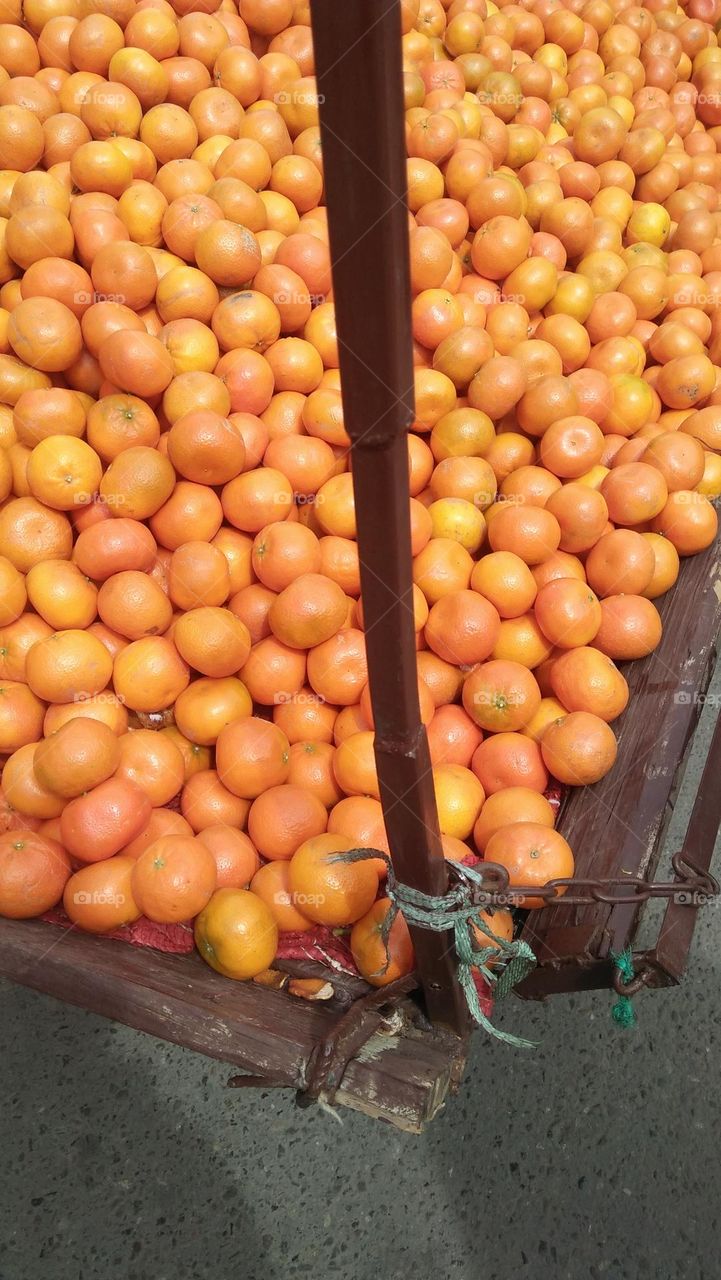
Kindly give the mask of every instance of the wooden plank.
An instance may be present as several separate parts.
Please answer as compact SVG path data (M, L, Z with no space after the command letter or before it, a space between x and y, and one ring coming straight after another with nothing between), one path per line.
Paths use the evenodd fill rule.
M613 770L595 786L570 790L557 825L575 851L577 876L601 877L627 873L630 879L654 875L676 776L703 705L703 697L715 663L716 641L721 623L721 573L718 542L705 552L683 562L677 585L658 603L664 626L662 640L655 652L645 659L622 665L632 693L628 710L613 724L618 736L619 755ZM598 905L583 907L552 907L529 915L522 935L538 955L539 967L524 983L519 993L535 999L556 992L607 986L610 972L609 953L621 950L633 936L638 916L638 907Z
M330 1032L340 1011L332 1002L315 1004L249 983L234 983L212 972L197 955L175 956L58 928L43 922L0 920L0 976L233 1066L242 1072L281 1082L294 1090L304 1087L304 1067L316 1042ZM419 1033L404 1016L395 1035L378 1031L349 1065L336 1096L336 1103L386 1120L405 1131L419 1133L437 1112L460 1074L466 1046L456 1037L433 1032ZM413 1006L405 1002L406 1016Z

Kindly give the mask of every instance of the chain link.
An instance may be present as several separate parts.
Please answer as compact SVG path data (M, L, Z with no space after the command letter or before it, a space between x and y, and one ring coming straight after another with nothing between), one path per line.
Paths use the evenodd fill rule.
M473 870L484 879L482 883L465 876L462 864L453 863L453 873L469 884L473 904L481 907L504 906L521 906L525 898L542 899L545 905L584 906L600 903L611 905L638 905L650 899L670 899L679 905L703 906L720 894L720 884L710 873L695 865L691 859L679 852L672 857L672 865L676 878L669 882L657 882L620 875L606 878L556 878L543 885L510 886L508 870L499 864L481 861Z

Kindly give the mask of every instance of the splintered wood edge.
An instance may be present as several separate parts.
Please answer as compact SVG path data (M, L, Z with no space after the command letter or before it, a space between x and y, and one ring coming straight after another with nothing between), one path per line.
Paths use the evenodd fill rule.
M282 1082L291 1090L304 1087L304 1069L314 1045L330 1032L340 1012L333 1002L313 1003L249 983L235 983L216 974L196 955L173 956L67 930L43 922L0 920L0 975L12 981L230 1065L244 1073ZM402 1005L390 1032L378 1029L348 1066L333 1103L384 1120L409 1133L420 1133L436 1114L461 1075L467 1043L450 1034L412 1028Z
M611 772L596 785L571 791L562 809L558 826L574 850L578 877L652 876L656 868L675 783L702 708L702 695L712 675L721 618L721 574L718 541L705 552L683 561L677 584L656 603L665 627L660 645L648 658L620 665L630 685L629 709L614 724L618 739L618 758ZM639 909L601 905L574 908L561 905L530 914L522 934L537 953L540 967L526 981L521 994L534 996L607 984L608 952L619 949L633 936Z

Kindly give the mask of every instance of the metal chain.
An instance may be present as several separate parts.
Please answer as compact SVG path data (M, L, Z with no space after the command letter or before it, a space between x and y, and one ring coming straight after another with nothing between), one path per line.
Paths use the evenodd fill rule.
M669 882L657 882L625 876L602 878L556 878L540 886L532 885L510 887L508 870L499 864L481 861L474 869L474 879L468 879L473 904L479 906L522 906L524 898L542 899L546 905L582 906L604 903L612 906L640 904L650 899L673 899L677 904L697 907L705 905L721 892L719 882L707 871L695 865L689 857L676 852L671 861L677 879ZM463 864L452 863L452 873L465 881ZM476 881L479 874L482 880L480 884Z

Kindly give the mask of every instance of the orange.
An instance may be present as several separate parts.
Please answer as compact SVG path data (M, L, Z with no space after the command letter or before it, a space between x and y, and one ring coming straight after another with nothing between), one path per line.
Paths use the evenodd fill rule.
M180 751L170 738L151 729L135 729L119 738L120 757L116 772L116 777L125 778L137 784L149 797L154 807L161 807L181 792L185 777L185 765Z
M45 709L44 705L30 690L27 686L19 682L3 681L0 685L0 749L4 754L8 754L29 743L37 742L42 733Z
M201 540L195 540L183 543L172 552L167 577L168 593L172 602L178 609L187 610L204 606L217 607L224 604L230 593L230 574L227 559L218 547Z
M164 637L149 636L132 642L116 656L112 670L113 682L116 693L130 709L139 712L156 712L171 706L189 682L189 670L172 643Z
M495 606L472 590L464 590L442 596L431 608L424 632L426 641L436 654L444 660L459 665L469 665L485 660L492 651L500 630L500 620Z
M609 516L607 504L601 492L582 483L572 481L564 485L550 496L546 505L546 511L556 518L561 532L558 546L560 551L569 555L576 555L590 549L605 531Z
M484 855L490 839L499 831L517 822L532 823L551 829L554 825L554 811L547 799L536 790L514 785L498 791L488 797L474 826L473 839L479 854Z
M117 735L124 733L128 726L128 713L120 700L110 691L106 690L96 695L82 697L76 702L68 704L57 704L49 706L46 712L43 729L45 736L49 736L67 722L78 717L94 719L106 725Z
M220 496L226 519L237 529L256 534L273 521L287 518L293 505L293 493L287 478L280 472L270 468L248 471L226 484Z
M152 809L147 823L143 830L120 851L122 855L135 859L152 843L162 835L171 834L192 835L192 829L187 821L177 812L168 808L162 808Z
M70 309L56 299L31 297L23 300L12 312L8 326L8 341L15 355L32 368L48 372L66 371L79 356L82 348L82 336L79 323Z
M583 786L595 783L609 771L616 759L617 745L613 731L605 721L595 714L585 711L574 711L547 726L541 742L541 750L544 762L552 775L559 781L568 785Z
M173 641L180 655L190 667L204 675L218 678L234 674L243 666L250 652L251 642L247 627L228 609L210 606L204 606L186 611L177 621L173 630Z
M548 776L542 760L540 749L535 741L524 733L501 733L489 735L477 748L473 756L471 766L482 785L487 796L510 787L523 787L540 792L544 791L548 782Z
M376 897L378 886L378 875L371 859L345 863L337 856L353 848L353 840L338 834L322 834L306 841L298 848L289 865L289 881L295 904L302 913L315 922L332 927L353 924L369 911Z
M278 594L269 611L268 622L277 639L292 648L307 649L322 644L333 637L340 629L347 615L347 598L338 584L319 574L306 573L301 575Z
M437 706L427 727L428 744L433 765L445 763L459 764L469 768L473 753L482 740L482 732L462 708L454 704Z
M290 745L285 735L276 725L248 715L221 729L216 746L216 763L220 780L233 794L252 801L269 787L282 784L288 777L290 761Z
M658 436L649 443L642 456L643 461L658 468L666 481L669 493L679 490L694 490L704 476L705 456L702 443L693 436L682 431L671 431Z
M158 338L150 334L126 330L117 330L105 339L98 354L99 363L104 377L120 390L142 397L150 397L161 394L168 386L174 376L175 370L170 352Z
M514 553L528 565L536 565L546 559L558 549L561 538L561 529L558 521L549 509L507 505L498 512L489 525L488 537L492 551L506 551Z
M413 580L420 588L429 604L433 605L445 595L468 588L473 568L473 561L468 551L458 543L453 540L445 538L433 538L413 559Z
M97 599L98 612L102 620L111 630L130 640L138 640L145 636L154 636L166 631L172 619L172 605L158 584L146 573L135 570L127 570L111 575L101 586Z
M167 500L150 518L150 526L154 535L162 546L171 551L178 549L187 539L188 528L192 527L196 539L208 541L214 540L220 529L223 519L223 511L219 498L211 488L180 479ZM217 544L213 541L214 549Z
M0 916L17 919L24 919L40 916L58 903L71 873L71 865L67 854L58 842L41 836L29 829L21 828L0 833Z
M412 941L406 922L400 913L396 914L390 929L386 933L386 921L392 906L390 899L380 899L371 907L370 911L354 924L350 937L350 945L353 958L360 973L373 986L382 987L412 971L415 961Z
M219 888L195 921L195 941L200 955L211 967L224 976L238 980L247 980L269 968L276 954L278 939L278 927L270 909L258 895L243 889Z
M113 666L111 657L104 645L96 638L81 630L68 629L56 632L37 642L27 655L26 678L31 690L44 701L58 703L76 702L81 694L90 695L99 693L109 682Z
M273 710L273 721L286 735L291 744L302 741L332 742L334 726L338 713L338 708L329 705L308 686L304 686L297 693L276 701Z
M163 505L172 493L175 482L175 474L169 461L153 448L146 446L134 446L126 449L111 461L99 485L100 494L113 513L126 518L143 520L155 514Z
M450 764L441 764L433 767L433 780L441 834L464 840L471 834L485 799L485 793L479 780L470 769L460 765Z
M254 875L250 884L250 890L266 904L276 922L279 932L306 932L313 927L312 922L300 912L296 905L290 887L290 872L288 863L283 861L266 863Z
M609 657L593 647L582 646L559 655L552 663L550 671L550 683L555 695L569 712L578 711L590 712L609 722L623 712L628 702L629 692L626 680Z
M184 736L179 730L175 724L164 726L161 732L170 739L178 747L184 762L184 776L186 781L196 773L209 768L211 757L210 749L199 745Z
M181 795L181 810L184 817L196 833L208 827L220 824L239 828L243 826L247 818L249 802L235 795L222 785L215 769L205 768L192 775L186 782Z
M23 612L27 601L27 592L23 576L6 557L0 555L0 586L2 590L2 598L0 602L0 625L4 627L16 621Z
M586 572L590 586L602 597L614 594L642 594L650 583L654 569L653 551L645 537L635 531L627 529L618 529L603 536L590 551L586 560Z
M86 717L79 716L69 721L38 743L34 756L33 767L37 778L42 786L61 796L69 798L83 794L111 776L117 770L121 757L121 744L117 736L106 724Z
M100 934L108 933L132 923L140 917L141 912L133 896L131 881L133 868L135 864L133 857L116 855L101 862L87 866L74 873L66 884L63 896L63 906L72 924L88 932Z
M523 887L544 887L550 880L571 878L574 871L574 858L570 846L560 834L549 827L533 821L522 821L502 827L488 839L485 849L485 860L502 866L508 871L510 888ZM525 909L538 909L544 906L544 899L528 895L521 899L519 905ZM565 892L562 886L558 893Z
M76 565L64 560L47 560L33 566L26 576L25 584L29 602L49 625L59 628L64 626L84 629L92 624L97 615L97 589L79 570Z
M491 602L503 619L516 618L527 612L533 605L537 592L533 575L524 561L512 552L498 551L483 556L474 567L471 578L471 587Z
M541 694L536 680L530 671L519 663L501 659L496 659L479 665L470 672L463 685L463 707L478 726L490 732L513 731L521 729L537 709L541 699Z
M368 796L350 796L344 798L334 805L328 817L328 832L348 837L354 842L354 847L379 850L390 857L390 851L381 802L375 798ZM384 878L387 873L387 867L381 858L373 860L380 878Z
M600 627L594 638L594 646L615 660L626 660L645 656L654 650L661 640L662 628L661 619L653 603L640 595L630 594L626 595L611 595L601 602L602 618Z
M309 651L307 667L308 682L317 694L333 705L349 706L358 701L363 689L368 681L368 672L364 637L362 632L354 628L343 628L328 640L316 646Z
M174 711L176 722L181 733L191 741L201 746L211 746L215 744L221 730L239 717L250 715L252 711L252 701L246 685L235 677L223 677L219 678L201 677L190 684L176 699Z
M218 888L246 888L260 867L260 860L257 852L250 839L245 833L225 824L210 825L199 832L197 838L212 854L216 862Z
M652 532L645 532L643 536L650 546L654 556L654 569L650 582L639 594L651 599L665 593L677 581L680 565L679 554L672 542L667 538L658 533Z
M275 592L281 592L288 587L302 574L318 574L321 569L321 547L316 534L306 526L285 521L267 525L256 535L252 548L252 567L260 582Z
M289 860L304 841L325 832L329 820L324 806L318 798L296 786L286 784L270 788L252 802L248 818L248 832L253 843L263 857L272 860Z
M30 819L42 819L57 818L63 810L64 800L43 786L38 780L34 771L34 759L37 743L30 743L18 748L6 761L3 772L3 792L6 803L14 810Z
M374 748L374 734L372 730L363 730L345 737L336 750L333 759L333 768L337 784L346 795L369 795L379 800L380 796Z
M341 799L342 794L334 773L335 749L330 743L311 741L301 741L293 744L290 749L290 767L288 777L289 783L299 786L317 796L328 810Z
M13 424L19 441L32 447L46 437L63 433L73 436L81 436L85 429L86 413L79 397L73 392L60 387L45 390L25 392L19 399L13 411Z
M253 278L261 264L260 249L254 235L246 228L224 219L216 219L198 233L195 243L195 258L198 268L211 278L217 285L237 287L245 284Z
M668 498L668 491L665 479L658 469L642 461L615 466L602 482L600 491L607 504L609 518L613 523L628 526L636 525L652 519L662 511Z
M77 506L90 501L97 490L101 480L102 468L100 459L93 449L83 441L67 435L53 435L39 442L32 451L28 463L27 478L31 493L39 501L55 509L70 510Z
M589 643L598 631L602 617L601 606L597 597L588 585L574 578L553 580L540 588L534 606L535 616L544 634L554 646L566 649Z
M83 863L99 862L117 853L141 832L149 820L152 807L147 795L136 783L124 778L112 777L72 800L63 809L61 817L61 841L75 859Z
M82 573L96 581L103 582L120 572L133 570L147 572L152 569L156 559L157 545L148 528L136 520L120 517L112 520L104 519L82 530L77 537L73 551L73 559Z
M682 489L671 493L664 507L656 516L652 524L652 531L660 534L670 541L680 556L692 555L710 546L716 537L718 526L718 519L715 508L704 494Z
M153 842L134 862L131 877L131 889L136 902L146 917L159 923L175 923L195 917L209 902L216 888L217 870L214 855L195 837L176 835L166 835Z
M130 447L139 445L155 448L159 440L160 432L157 416L146 403L134 395L106 395L91 405L87 417L87 439L92 448L105 463L111 462L117 455Z

